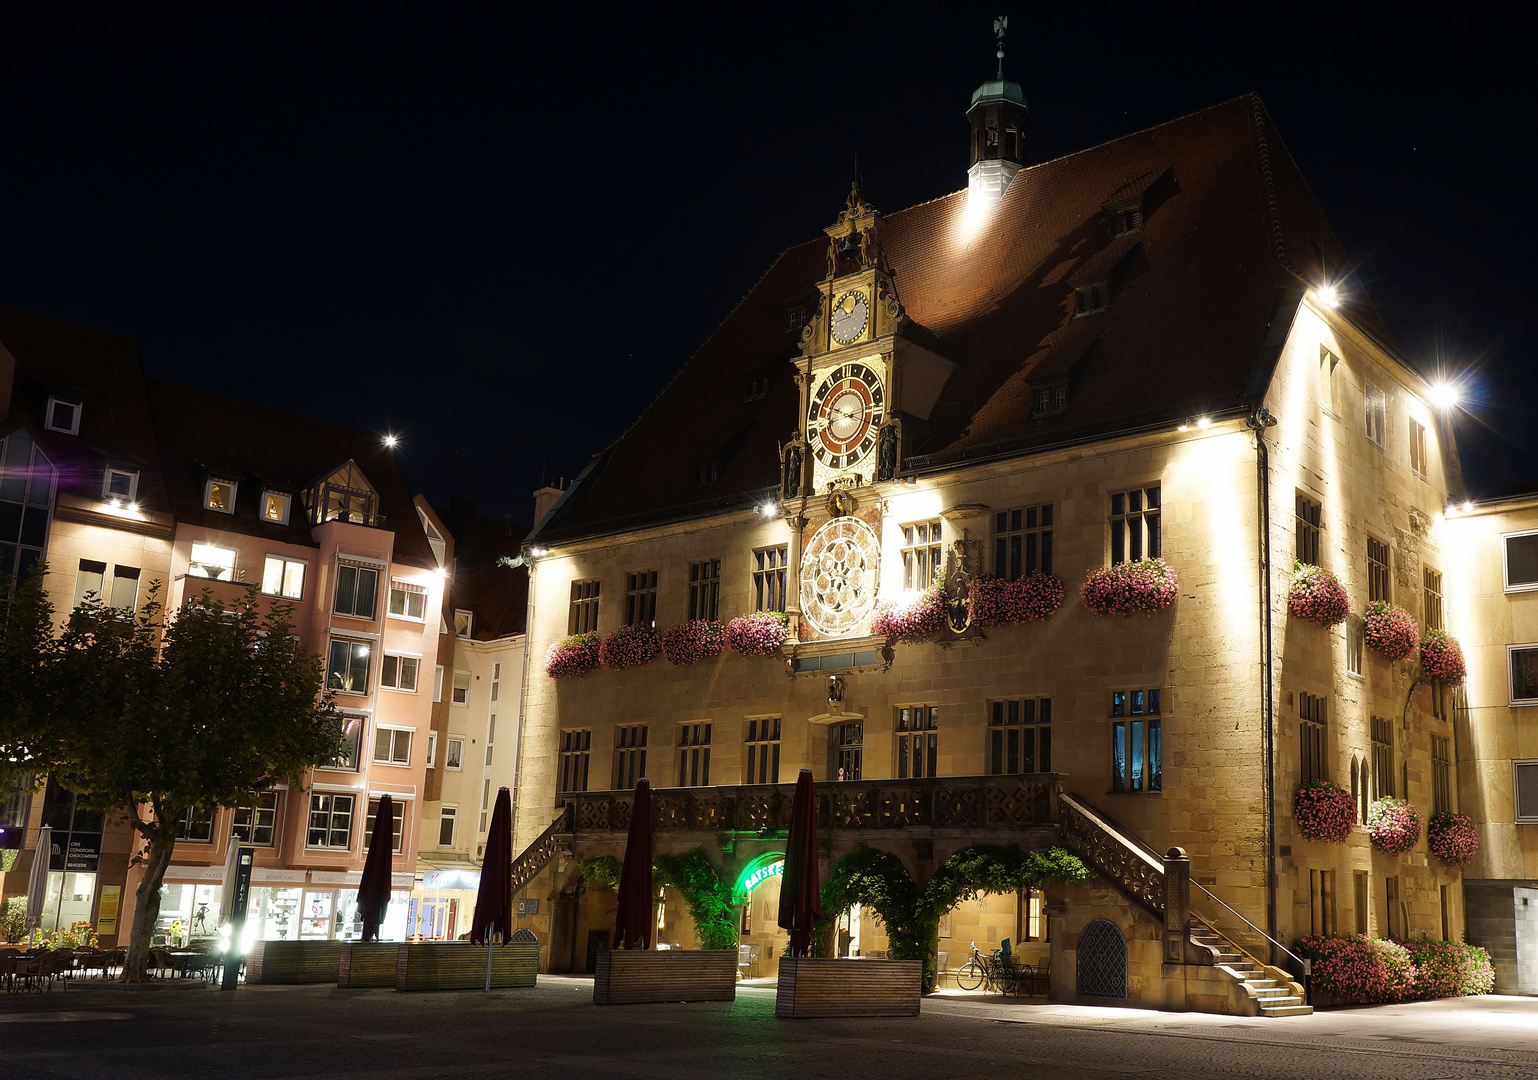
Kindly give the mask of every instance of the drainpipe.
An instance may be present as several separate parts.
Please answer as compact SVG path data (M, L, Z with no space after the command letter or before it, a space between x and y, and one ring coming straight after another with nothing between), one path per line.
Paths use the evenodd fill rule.
M1247 424L1255 433L1257 458L1257 488L1258 510L1257 539L1259 571L1258 592L1262 652L1261 681L1264 760L1263 790L1267 877L1267 933L1271 940L1270 963L1277 963L1275 944L1278 931L1277 895L1278 891L1274 779L1275 758L1274 669L1269 479L1269 449L1264 436L1265 429L1276 424L1275 418L1262 407L1248 419Z

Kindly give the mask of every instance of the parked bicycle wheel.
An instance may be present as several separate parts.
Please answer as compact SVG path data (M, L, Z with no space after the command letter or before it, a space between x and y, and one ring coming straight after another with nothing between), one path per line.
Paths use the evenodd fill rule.
M956 970L955 979L958 988L969 991L978 989L982 986L984 979L984 973L980 966L975 961L969 960Z

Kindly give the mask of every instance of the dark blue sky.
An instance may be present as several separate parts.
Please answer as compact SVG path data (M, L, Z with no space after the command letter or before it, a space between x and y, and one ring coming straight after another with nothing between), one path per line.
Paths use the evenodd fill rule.
M990 6L898 3L878 7L632 6L615 15L564 5L500 5L483 16L429 8L214 6L176 11L43 5L0 13L4 131L0 161L0 301L137 339L151 374L402 436L408 474L436 500L471 494L487 513L529 518L529 493L544 472L571 474L630 422L782 248L817 234L841 205L856 151L871 201L891 211L965 186L967 100L993 67ZM1475 5L1457 9L1457 26L1419 20L1404 6L1350 12L1345 5L1282 9L1233 4L1214 8L1040 6L1012 9L1006 73L1021 82L1031 106L1030 159L1047 160L1253 90L1259 91L1404 351L1422 365L1473 372L1478 399L1458 425L1466 466L1477 494L1538 478L1534 296L1533 128L1521 35Z

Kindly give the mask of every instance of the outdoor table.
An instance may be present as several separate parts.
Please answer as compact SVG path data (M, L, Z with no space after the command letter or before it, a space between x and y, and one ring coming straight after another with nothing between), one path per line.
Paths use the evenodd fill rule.
M185 976L195 960L208 955L200 950L177 950L167 953L177 978Z

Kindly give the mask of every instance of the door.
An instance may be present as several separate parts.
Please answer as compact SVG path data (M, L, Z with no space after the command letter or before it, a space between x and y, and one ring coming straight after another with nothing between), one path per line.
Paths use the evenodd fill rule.
M834 752L830 778L839 781L852 781L861 779L863 751L863 722L838 724L834 734Z

